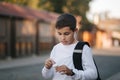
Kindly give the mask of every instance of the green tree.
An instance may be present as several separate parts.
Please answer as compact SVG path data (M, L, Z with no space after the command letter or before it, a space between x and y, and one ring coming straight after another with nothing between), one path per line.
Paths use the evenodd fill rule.
M28 0L0 0L2 2L7 2L20 5L26 5L27 1Z
M40 0L0 0L0 2L7 2L19 5L26 6L36 9L38 9L38 4Z
M91 28L87 26L91 26L91 22L90 24L86 17L86 13L89 9L89 2L93 0L0 0L1 1L8 2L20 5L28 6L35 9L41 9L54 12L59 13L70 13L75 15L79 15L82 16L82 25L86 27L83 28Z
M66 4L63 9L64 12L68 12L73 14L82 16L82 18L83 22L87 22L86 13L89 9L89 5L88 5L91 0L66 0Z
M70 13L75 15L79 15L82 16L82 19L84 23L87 23L88 21L86 17L86 13L89 9L89 2L92 0L42 0L39 2L39 6L41 9L45 9L46 10L55 12L60 13L67 13L65 12Z
M28 0L27 2L27 6L35 9L38 9L38 5L40 0Z
M89 2L92 0L0 0L1 1L8 2L20 5L28 6L35 9L42 9L55 12L58 13L63 13L67 12L75 15L81 15L82 17L83 22L87 22L86 13L89 9Z
M91 22L90 24L86 17L86 13L89 9L89 2L93 0L41 0L39 3L39 7L42 9L49 10L47 11L51 11L59 13L70 13L75 15L79 15L82 16L82 22L81 22L83 26L82 28L86 28L88 31L91 25Z

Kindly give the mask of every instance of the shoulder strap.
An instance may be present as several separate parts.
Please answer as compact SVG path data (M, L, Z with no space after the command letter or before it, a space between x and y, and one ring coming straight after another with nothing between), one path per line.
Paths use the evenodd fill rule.
M82 59L81 56L82 58L82 53L83 47L85 44L89 46L90 45L86 42L78 42L74 50L73 55L73 63L75 68L79 70L83 70L82 63Z
M88 45L90 47L89 43L87 42L78 42L74 50L73 55L73 63L75 68L79 70L83 70L82 63L82 52L84 45ZM93 59L97 70L98 76L99 77L95 80L101 80L100 76L99 75L98 69L95 61L93 57Z

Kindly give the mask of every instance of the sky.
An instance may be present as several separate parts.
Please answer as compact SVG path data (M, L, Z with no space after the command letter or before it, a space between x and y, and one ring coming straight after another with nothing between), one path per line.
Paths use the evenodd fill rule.
M90 9L88 13L87 14L88 19L92 19L93 14L96 13L102 13L106 11L109 12L108 14L110 18L119 18L120 20L120 0L94 0L92 1L91 1L89 5L90 7Z

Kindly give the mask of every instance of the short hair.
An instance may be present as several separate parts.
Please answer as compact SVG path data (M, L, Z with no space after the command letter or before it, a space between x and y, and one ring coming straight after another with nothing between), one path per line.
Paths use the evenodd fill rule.
M65 14L60 15L57 19L55 27L57 28L55 29L60 29L67 26L70 27L71 30L74 31L76 27L76 18L72 15L67 13L63 13Z

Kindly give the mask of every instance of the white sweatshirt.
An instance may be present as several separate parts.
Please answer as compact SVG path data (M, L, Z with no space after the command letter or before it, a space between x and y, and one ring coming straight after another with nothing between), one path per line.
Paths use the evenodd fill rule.
M70 45L64 45L61 43L58 44L54 46L51 52L50 58L51 58L55 61L56 65L55 63L51 69L48 69L44 67L42 70L42 74L44 78L51 78L52 76L52 80L95 80L97 77L97 72L96 67L93 60L92 55L91 47L90 49L86 44L83 48L82 59L82 65L84 70L78 70L74 68L72 56L73 56L73 51L75 47L78 42L75 43ZM62 65L66 65L69 69L73 69L73 72L76 74L73 76L68 76L64 74L63 76L62 74L55 71L54 66L57 65L55 66L59 65L58 66Z

